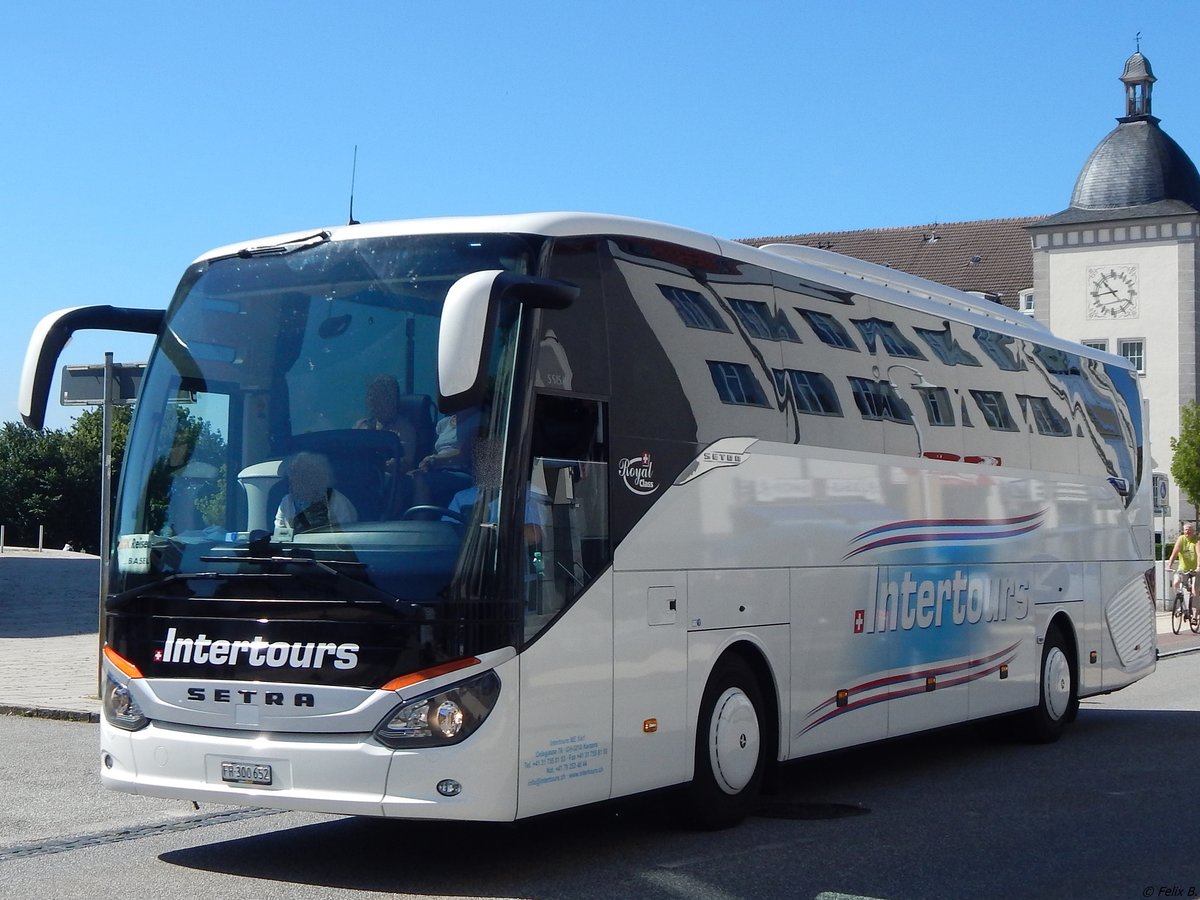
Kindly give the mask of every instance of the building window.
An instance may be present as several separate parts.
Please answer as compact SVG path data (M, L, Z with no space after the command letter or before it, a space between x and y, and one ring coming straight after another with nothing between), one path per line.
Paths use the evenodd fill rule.
M772 316L766 304L762 302L734 299L730 298L729 302L738 319L748 334L752 337L769 340L774 339L771 322Z
M797 412L816 415L829 415L842 416L842 411L833 385L828 377L820 373L798 370L785 369L774 371L777 388L782 396L789 388L795 405Z
M1080 342L1083 346L1104 352L1108 352L1109 347L1109 343L1107 339L1096 339L1094 340L1084 340Z
M913 330L930 348L943 363L949 366L962 365L979 367L980 363L976 357L962 347L953 336L948 323L939 331L917 327Z
M1107 381L1111 384L1111 379L1105 372L1106 367L1099 363L1088 361L1086 377L1089 389L1084 397L1087 415L1098 433L1104 437L1120 439L1124 433L1123 421L1128 422L1118 407L1118 399L1111 394L1095 390L1095 384Z
M857 406L864 419L877 420L883 419L912 425L912 417L910 408L897 393L888 381L878 381L857 377L848 377Z
M889 355L895 357L925 360L926 358L914 344L905 337L894 322L875 318L863 320L851 320L852 324L857 328L871 353L876 353L876 342L878 341Z
M977 327L974 332L975 341L998 366L1001 370L1010 371L1023 371L1027 368L1023 359L1019 358L1010 345L1016 343L1012 337Z
M1036 345L1033 351L1034 355L1042 364L1049 374L1068 376L1077 376L1081 374L1079 358L1076 354L1070 354L1063 350L1042 345Z
M659 284L658 287L666 299L670 301L687 327L713 331L728 332L729 330L708 301L698 292L677 287Z
M707 361L711 376L718 395L723 402L737 405L768 406L765 395L749 366L745 364L720 361Z
M827 345L855 351L859 350L849 334L841 323L829 314L797 308L796 310L805 320L820 340Z
M730 298L729 303L747 333L752 337L768 340L781 340L799 343L800 339L781 311L778 315L774 315L766 302Z
M988 391L971 389L970 393L989 428L1001 431L1018 431L1017 427L1009 411L1007 403L1002 393L998 391Z
M1069 436L1071 432L1068 421L1056 410L1047 397L1032 396L1017 394L1018 401L1026 415L1027 421L1032 419L1033 424L1039 434L1053 436Z
M935 426L953 426L955 422L949 392L946 388L937 387L917 389L922 397L930 425Z
M1118 340L1118 354L1128 360L1134 367L1139 374L1145 374L1145 360L1144 341L1140 339L1134 340L1123 340Z

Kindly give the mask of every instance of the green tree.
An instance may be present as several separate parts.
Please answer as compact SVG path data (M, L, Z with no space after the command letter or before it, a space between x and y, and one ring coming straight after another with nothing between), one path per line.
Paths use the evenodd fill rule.
M90 409L80 414L69 430L34 431L16 423L4 423L0 428L0 524L6 525L6 541L13 545L36 546L39 526L45 526L45 546L52 547L71 541L76 547L96 552L99 548L100 520L100 477L102 429L102 410ZM130 408L118 407L113 409L113 478L119 472L130 418Z
M100 493L103 410L95 408L81 412L68 430L46 430L38 432L12 422L0 425L0 523L6 527L5 539L10 545L37 546L40 525L45 527L44 542L47 547L61 546L69 540L77 548L98 553L100 545L101 501ZM176 429L171 450L153 464L146 497L149 526L156 531L165 525L175 478L186 477L189 462L212 473L193 500L203 525L224 525L226 508L225 481L227 474L225 438L208 421L194 416L185 406L176 408ZM112 414L112 495L115 499L131 418L131 407L114 407Z
M100 535L100 516L101 456L103 432L103 411L97 407L81 412L64 438L65 483L63 490L63 508L54 529L77 529L75 533L64 534L60 542L70 539L75 546L98 552ZM115 498L132 411L131 407L113 407L111 423L112 453L111 496Z
M49 519L56 513L63 501L63 431L36 432L15 423L4 423L0 433L0 524L5 524L7 544L36 546L39 526L50 525ZM59 540L51 528L47 540Z
M1200 499L1200 405L1191 401L1180 409L1179 436L1170 438L1170 444L1172 455L1170 470L1172 477L1190 505L1197 506Z

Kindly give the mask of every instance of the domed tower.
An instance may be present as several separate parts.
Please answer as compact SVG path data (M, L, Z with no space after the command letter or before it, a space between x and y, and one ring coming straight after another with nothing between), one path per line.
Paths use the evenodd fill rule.
M1129 358L1142 374L1141 389L1150 406L1150 456L1145 469L1166 473L1170 470L1170 438L1178 435L1179 407L1200 397L1197 270L1200 266L1200 174L1189 156L1160 126L1160 120L1152 114L1152 93L1156 80L1149 60L1139 50L1127 59L1121 78L1124 91L1124 115L1089 155L1075 183L1069 208L1029 226L1033 251L1035 315L1058 334ZM1172 485L1167 535L1176 532L1179 519L1195 516Z
M1192 213L1200 210L1200 173L1183 149L1159 127L1160 120L1151 114L1152 87L1156 80L1148 58L1137 52L1126 61L1121 80L1126 88L1126 114L1118 119L1118 126L1104 138L1088 158L1075 184L1069 209L1053 219L1073 213L1071 221L1093 220L1117 210L1136 210L1139 217L1174 212Z

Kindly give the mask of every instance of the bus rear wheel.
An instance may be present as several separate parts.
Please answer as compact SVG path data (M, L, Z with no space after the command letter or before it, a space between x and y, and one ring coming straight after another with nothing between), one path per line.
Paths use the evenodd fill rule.
M720 662L712 674L704 692L697 728L694 778L687 792L686 811L691 822L710 830L732 827L752 812L757 802L765 771L767 747L764 741L763 702L760 686L749 666L740 657L730 656Z
M1074 665L1071 660L1070 649L1059 628L1052 625L1047 632L1043 647L1039 684L1039 704L1026 714L1026 732L1029 739L1039 743L1051 743L1059 738L1066 723L1074 719L1078 706L1078 687Z

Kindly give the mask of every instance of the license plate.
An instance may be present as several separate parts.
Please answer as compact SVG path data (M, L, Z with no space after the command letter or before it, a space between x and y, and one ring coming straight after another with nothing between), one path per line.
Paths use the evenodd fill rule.
M272 770L270 764L257 764L233 762L221 762L222 780L229 783L267 785L272 784Z

